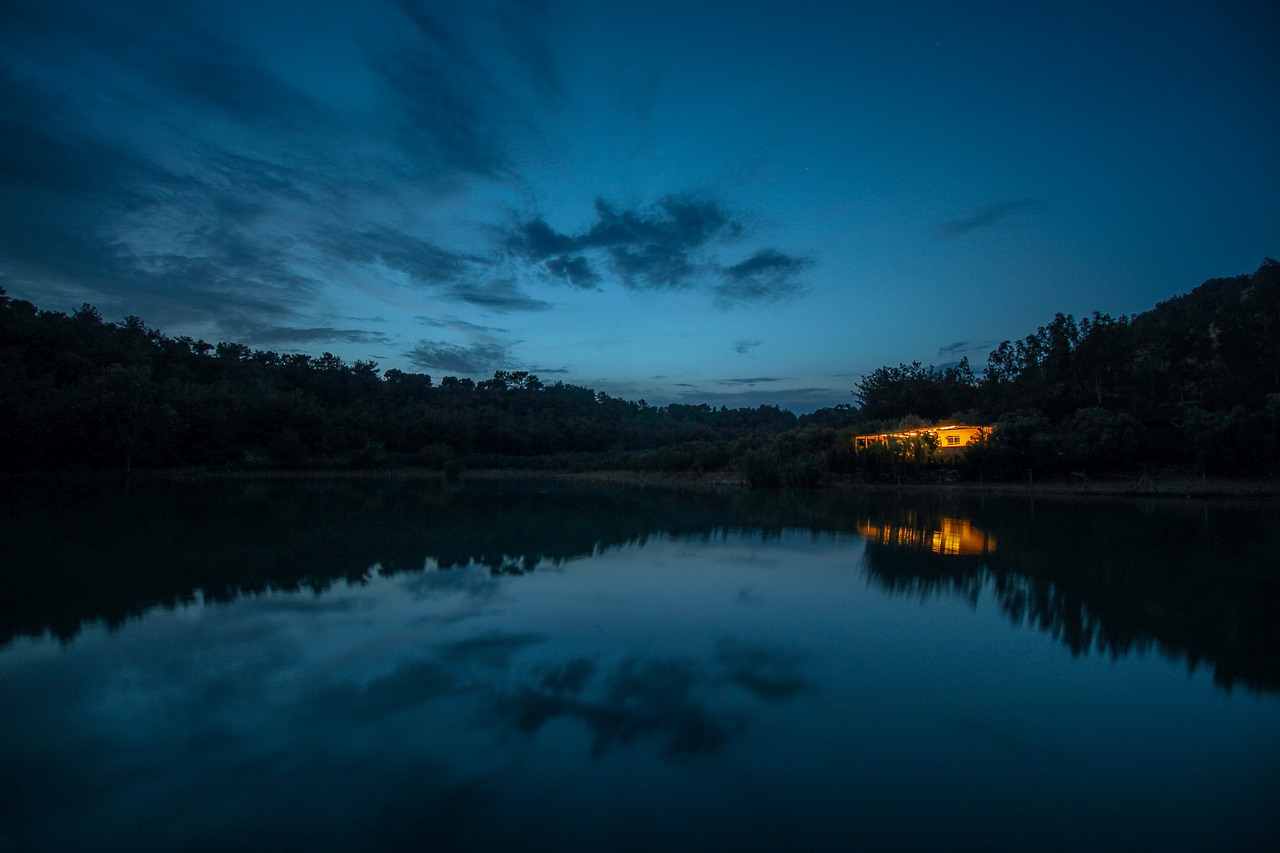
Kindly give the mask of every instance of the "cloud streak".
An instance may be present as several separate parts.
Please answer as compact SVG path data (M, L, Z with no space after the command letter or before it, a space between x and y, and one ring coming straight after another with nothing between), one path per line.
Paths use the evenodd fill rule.
M405 358L414 365L427 369L453 374L474 375L488 374L503 367L509 363L508 345L494 341L461 345L438 341L424 340L404 353Z
M405 0L371 5L355 35L343 34L342 72L367 87L360 102L313 81L332 80L331 42L309 31L285 71L264 43L247 37L234 15L123 0L111 10L79 0L51 0L35 6L0 8L0 220L0 270L9 288L136 313L163 325L279 328L282 340L324 339L320 303L334 273L365 278L392 273L439 298L497 311L541 311L551 305L522 291L496 258L459 250L457 228L406 220L400 212L440 194L465 193L474 181L511 180L509 146L537 137L535 116L560 95L558 68L547 40L551 20L540 4L525 4L490 15L462 4L444 9ZM333 340L362 341L352 330L335 329ZM349 13L336 6L326 12L339 18Z
M961 340L938 348L937 355L944 357L957 359L962 356L973 353L988 353L996 346L997 342L993 340Z
M240 322L221 325L224 330L238 342L253 346L291 344L303 344L340 341L349 343L372 344L386 344L390 342L388 336L380 332L355 329L343 329L329 326L308 328L276 326Z
M717 384L730 387L741 386L753 387L758 384L781 382L785 380L775 377L744 377L742 378L730 378L718 380Z
M996 226L1006 222L1021 212L1040 208L1046 204L1045 199L1033 198L1025 198L992 204L976 209L964 217L939 224L936 229L937 236L942 239L959 238L979 230Z

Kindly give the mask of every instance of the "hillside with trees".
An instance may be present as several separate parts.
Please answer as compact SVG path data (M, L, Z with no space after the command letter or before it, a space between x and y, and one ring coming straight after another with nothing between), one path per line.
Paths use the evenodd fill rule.
M0 294L0 438L5 448L3 467L12 470L172 468L279 468L419 466L438 469L450 460L470 465L536 467L555 457L559 466L706 470L723 467L750 446L796 425L795 414L775 407L730 410L701 405L650 406L559 382L549 386L525 371L499 371L484 381L446 377L437 385L429 375L392 369L382 373L374 362L347 364L334 355L281 354L226 342L214 345L187 337L169 337L135 317L109 324L89 304L67 316Z
M892 428L894 419L956 420L997 426L986 443L967 454L966 466L1003 474L1029 470L1055 471L1149 465L1198 465L1204 469L1233 473L1273 470L1279 461L1277 420L1280 415L1280 263L1268 258L1254 274L1211 280L1138 316L1116 318L1098 313L1079 321L1061 314L1023 339L1003 342L990 355L984 372L977 377L966 363L942 370L917 364L881 368L861 380L855 392L861 416L882 419L877 428Z
M957 463L962 475L992 478L1128 470L1154 465L1182 465L1231 474L1275 471L1280 457L1280 264L1268 258L1254 274L1212 280L1134 317L1058 315L1024 339L999 344L980 374L966 361L941 367L906 364L878 368L856 384L852 403L800 417L777 407L730 409L699 405L654 406L559 382L549 385L526 371L499 371L484 381L387 370L368 360L347 364L333 355L286 354L166 335L133 316L112 324L87 304L69 316L0 294L0 437L5 471L171 468L224 469L513 467L574 470L737 471L752 485L815 485L832 477L873 478L887 471L938 464L927 455L884 459L884 450L854 454L853 435L954 421L997 427Z

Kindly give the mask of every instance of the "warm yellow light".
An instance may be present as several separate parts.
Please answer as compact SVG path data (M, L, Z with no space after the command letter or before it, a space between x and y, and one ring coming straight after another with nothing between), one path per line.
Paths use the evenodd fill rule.
M915 518L909 516L900 524L881 525L867 521L859 524L857 530L860 535L877 544L889 546L925 548L934 553L944 555L979 555L996 551L996 538L977 527L967 519L948 517L940 519L935 530L916 523Z

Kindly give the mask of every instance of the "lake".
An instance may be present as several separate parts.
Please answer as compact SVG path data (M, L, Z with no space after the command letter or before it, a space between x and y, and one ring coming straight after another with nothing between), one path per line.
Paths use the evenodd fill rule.
M700 492L554 481L390 480L110 483L30 480L5 483L0 539L0 851L145 850L1132 850L1280 850L1280 512L1264 505L911 494Z

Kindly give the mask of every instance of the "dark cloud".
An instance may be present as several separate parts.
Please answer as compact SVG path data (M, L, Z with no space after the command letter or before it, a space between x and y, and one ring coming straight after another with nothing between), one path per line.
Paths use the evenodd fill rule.
M75 64L56 69L35 47L14 52L24 77L9 62L0 71L0 269L19 296L25 287L73 303L87 299L106 309L140 314L164 327L196 323L247 329L255 342L335 339L366 343L379 338L316 321L315 307L336 267L359 274L389 270L444 299L495 311L543 311L554 306L523 289L528 272L578 288L599 288L606 270L633 289L682 289L717 271L704 255L713 244L739 235L743 227L717 202L686 195L669 195L650 208L630 211L599 201L594 223L580 235L559 234L539 219L527 223L491 256L453 249L392 217L356 213L369 198L398 198L408 184L417 192L452 192L467 176L504 177L512 135L529 138L537 105L559 96L558 72L548 41L552 15L542 2L507 4L497 13L400 0L388 8L404 24L390 41L364 42L362 55L383 108L374 117L356 113L318 89L306 94L274 72L260 53L213 14L123 2L124 15L106 14L96 7L52 0L49 12L13 13L15 32L5 44L36 44L56 33L91 58L84 67L110 67L102 79L88 79ZM533 265L512 270L513 257Z
M391 341L384 333L355 329L342 329L331 327L298 328L285 326L273 326L241 321L232 321L219 326L240 343L257 346L267 344L301 344L318 342L367 343L387 344Z
M721 643L718 655L718 662L725 672L726 680L746 690L763 700L773 702L794 698L802 694L816 692L816 686L802 671L803 660L799 654L789 650L770 647L745 646L732 640Z
M395 7L409 23L400 46L369 45L366 58L396 95L392 110L395 131L405 152L427 171L459 169L477 175L496 176L509 170L511 139L519 131L527 131L537 122L528 114L530 97L545 110L561 92L560 74L548 41L550 25L548 10L540 3L504 4L495 10L470 9L466 4L452 6L407 0L395 0Z
M555 277L575 286L585 288L593 288L599 285L601 278L590 265L589 261L583 255L561 255L557 257L547 259L544 264L548 271Z
M997 225L1019 212L1040 207L1046 203L1044 199L1028 198L991 204L973 211L967 216L960 219L945 222L937 226L937 235L941 238L954 238L963 236L979 229Z
M723 405L732 408L744 407L753 408L762 405L775 405L799 414L810 413L818 409L850 402L850 392L848 388L805 387L792 389L760 390L750 387L734 391L712 391L696 385L683 385L691 390L680 392L678 403L706 403L717 407Z
M541 311L551 308L551 303L536 299L523 292L512 278L500 276L497 262L483 256L448 250L430 241L387 228L370 228L353 233L330 227L325 235L323 246L328 253L348 263L368 265L378 263L408 276L415 284L432 289L441 297L501 312L514 311Z
M535 218L519 227L507 240L508 245L519 254L534 260L544 260L554 255L562 255L582 248L574 238L558 233L540 218Z
M564 263L572 256L579 279L575 284L598 282L599 274L586 257L586 253L597 253L626 286L635 289L682 289L692 287L704 265L699 253L715 241L739 236L743 227L717 202L686 195L671 195L660 199L653 208L645 210L621 210L601 199L596 202L596 222L585 232L575 235L562 234L551 228L544 220L534 219L520 226L507 240L508 247L518 255L533 261Z
M734 351L740 354L747 354L753 349L761 345L764 342L757 340L740 340L734 342Z
M562 281L577 287L599 287L607 270L627 287L636 290L684 290L712 280L716 305L726 308L749 303L768 303L794 295L802 289L795 278L812 264L808 259L791 256L774 249L762 249L738 264L722 267L709 257L712 250L743 237L745 227L720 202L687 194L665 196L649 209L623 210L602 199L597 199L595 223L578 234L560 233L539 217L520 224L503 240L508 251L520 259L540 264L552 281Z
M370 94L382 107L373 115L322 89L279 76L268 57L225 16L206 9L124 0L109 7L72 0L50 0L0 11L0 269L11 291L40 301L93 302L109 313L119 309L161 324L212 323L225 327L252 321L320 339L325 324L311 316L336 264L393 270L449 299L496 310L543 310L550 305L518 291L491 259L458 252L405 231L397 219L368 211L367 200L454 191L471 176L492 177L503 169L512 136L530 137L542 102L560 89L548 37L553 22L542 3L510 4L494 15L471 7L402 2L375 9L374 15L400 17L395 38L369 42L378 26L353 36L362 43ZM575 265L565 270L581 284L585 271Z
M384 227L372 227L356 230L330 226L322 235L320 245L329 256L356 264L380 263L391 269L404 273L417 283L429 286L443 286L468 281L488 270L483 258L445 249L432 242Z
M485 256L446 249L431 241L387 228L369 228L354 233L332 228L325 235L323 246L326 252L348 263L367 265L377 263L408 276L413 283L431 289L440 297L481 307L498 312L548 310L553 304L526 294L511 277L502 275L501 263ZM483 328L472 324L462 324L474 329Z
M766 249L755 253L750 258L721 270L722 282L714 287L717 303L725 307L750 303L770 303L796 295L802 288L796 280L797 276L809 267L812 263L809 259L790 256L776 250Z
M313 126L323 118L319 108L303 95L285 84L253 56L189 16L157 16L155 29L145 27L135 31L141 49L133 56L140 72L162 83L181 98L179 102L197 109L209 107L226 119L251 124L260 132L266 129L293 133L302 124ZM114 46L117 53L123 39L134 40L117 31Z
M429 326L437 328L444 328L465 331L471 333L489 334L498 333L508 333L510 329L477 324L451 317L442 319L418 315L415 319Z
M506 668L514 655L523 649L543 642L545 639L542 635L533 633L512 633L492 632L448 645L441 650L441 658L455 664L477 663L492 668Z
M754 386L758 384L779 382L785 380L775 377L746 377L742 378L732 378L717 380L716 384L727 386Z
M152 199L135 187L173 183L175 178L118 145L84 136L77 126L74 111L61 95L29 79L20 79L9 67L0 65L0 263L6 275L16 282L38 281L53 288L94 280L102 291L111 293L135 280L148 290L155 289L156 269L165 265L163 257L148 271L118 240L105 213L130 207L147 213Z
M583 657L546 671L538 684L527 684L497 702L499 712L526 734L533 734L550 721L561 718L578 719L593 735L592 754L598 754L642 738L660 741L662 757L672 761L719 754L731 736L745 728L747 719L739 712L715 707L715 693L725 684L733 685L766 702L782 702L817 690L817 686L804 674L802 656L787 649L751 646L728 640L722 642L710 668L676 658L633 658L622 661L613 671L600 678L596 662Z
M30 201L30 193L53 193L63 198L80 199L111 191L122 192L141 178L157 179L164 173L153 169L143 160L116 146L92 139L76 131L74 110L60 94L32 79L19 77L10 66L0 63L0 186L6 194L20 192ZM36 202L45 196L36 195Z
M714 711L701 695L707 678L689 662L675 659L627 659L602 682L600 696L584 698L580 694L594 675L594 664L580 660L547 674L539 686L527 685L498 702L498 710L520 730L532 735L553 719L566 718L580 720L593 735L592 753L598 755L640 739L654 738L662 742L661 755L668 760L683 760L719 754L731 736L746 725L741 715L733 711Z
M493 279L483 281L455 283L443 293L450 298L498 312L521 311L530 312L547 310L553 307L551 303L531 297L520 290L513 280L507 279Z
M550 6L542 0L520 0L482 9L473 21L462 20L468 4L453 6L421 0L393 0L393 4L434 50L446 57L448 64L474 79L484 79L493 75L494 57L503 57L518 74L519 78L547 97L555 97L562 91L559 66L548 40L555 23ZM489 86L497 90L496 82Z
M540 689L556 694L579 694L589 679L593 677L597 670L595 663L588 659L582 658L570 662L545 674L540 684Z
M457 171L484 176L496 175L506 164L505 132L502 122L485 111L484 107L495 95L484 82L467 76L464 69L430 45L413 44L389 51L382 45L370 49L366 60L382 77L394 96L392 113L394 138L407 158L412 172L436 176Z
M121 142L83 137L79 121L58 93L18 79L7 68L0 71L0 227L0 266L16 285L37 288L43 295L88 298L107 310L141 315L152 322L180 322L194 318L287 317L315 289L315 283L290 264L287 250L278 242L251 235L249 229L264 207L252 198L261 186L280 194L280 178L247 159L214 161L203 179L167 171ZM240 174L235 181L220 173L221 166Z
M954 342L945 346L939 347L937 354L941 356L954 358L972 353L987 353L998 343L993 340L963 340Z
M441 342L423 341L403 354L410 363L424 368L465 375L486 375L507 365L509 361L507 346L496 342L485 342L464 346Z
M499 4L492 12L493 20L498 24L502 45L521 71L519 78L529 84L549 102L553 103L564 96L560 65L551 46L550 35L559 24L553 14L551 5L545 0L522 0L517 2Z
M312 700L315 710L366 720L382 719L395 714L407 712L433 700L463 692L464 689L450 668L434 661L422 660L401 664L390 674L377 678L365 685L345 684L332 684L321 691Z

